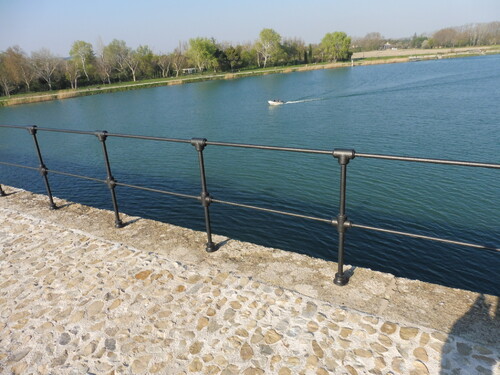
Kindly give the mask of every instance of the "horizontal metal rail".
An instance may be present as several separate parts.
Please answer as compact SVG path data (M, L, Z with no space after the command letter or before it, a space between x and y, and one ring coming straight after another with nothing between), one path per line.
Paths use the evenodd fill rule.
M471 243L445 239L441 238L422 235L415 234L406 232L387 229L364 225L359 224L351 223L350 227L354 228L358 228L367 230L380 232L398 235L415 238L435 241L450 244L460 245L462 246L494 251L500 252L500 248L491 247L483 245L475 244Z
M28 166L24 165L16 164L17 163L4 162L0 161L0 165L4 165L9 166L26 169L34 170L38 171L40 169L37 167Z
M347 276L343 273L344 233L349 228L354 228L452 244L496 252L500 252L500 248L424 235L354 223L348 220L345 211L346 174L349 161L355 158L361 158L458 166L500 169L500 163L489 163L404 156L364 153L358 153L353 150L336 149L332 150L325 150L289 147L210 141L202 138L182 139L128 134L110 133L103 131L84 131L78 130L45 128L34 126L0 125L0 128L11 128L28 130L33 138L40 163L39 167L34 167L0 161L0 165L36 170L43 176L52 208L56 208L53 202L47 174L52 173L107 184L110 190L115 212L115 225L119 227L124 226L120 219L114 188L119 186L183 198L194 199L200 201L204 209L207 235L207 251L215 251L218 247L212 242L209 209L210 203L215 203L265 212L330 224L336 226L339 233L338 270L334 282L339 285L347 284ZM206 181L203 152L206 146L215 146L311 154L332 156L337 159L341 167L340 190L340 207L338 216L333 219L321 218L313 216L218 199L212 198L208 192ZM200 195L194 195L135 185L116 181L112 175L106 145L107 137L124 138L151 141L168 142L190 144L195 147L198 154L202 190ZM49 169L44 164L37 137L38 131L97 136L102 145L107 175L105 180L77 174ZM0 185L0 195L5 195Z
M485 168L500 169L500 164L496 163L490 163L466 161L428 158L405 156L365 153L355 152L355 158L368 158L385 160L402 161L448 165ZM309 149L294 147L285 147L266 145L261 145L238 143L211 141L207 141L205 145L210 145L228 147L242 148L289 152L305 153L325 155L332 155L332 150ZM105 133L109 137L125 138L166 142L173 142L190 144L192 139L183 139L160 137L137 135L130 134L112 133ZM38 131L42 131L62 133L67 133L87 135L96 135L97 131L83 131L67 129L60 129L36 127ZM9 128L26 129L30 126L8 125L0 125L0 127Z
M212 199L212 203L218 203L237 207L251 209L269 213L273 213L282 215L287 216L322 222L330 224L336 224L336 220L332 219L327 219L306 215L294 213L273 209L266 208L245 204L227 201L216 199Z
M116 182L117 187L118 186L122 186L135 189L152 192L162 194L180 197L193 199L200 200L200 196L191 195L180 193L168 191L157 189L140 186L131 184L128 184L120 182Z
M70 173L66 172L48 169L47 168L47 172L53 173L55 174L62 175L70 177L78 178L96 182L104 183L105 185L106 181L107 180L104 180L87 176Z
M31 126L5 125L0 125L0 128L10 128L21 129L26 130L34 127L37 131L41 131L57 133L79 134L82 135L90 135L94 136L104 131L84 131L68 129L44 128L45 127ZM186 143L190 144L191 140L183 139L169 138L138 135L127 134L113 133L105 132L107 137L128 138L133 139L148 140L170 142Z
M356 157L365 158L381 159L385 160L402 161L424 163L428 163L446 165L487 168L500 169L500 164L464 161L452 160L438 159L424 158L414 157L396 156L376 154L356 153Z
M247 144L235 143L221 142L207 141L207 145L210 145L228 147L243 148L265 150L278 151L293 152L304 153L317 154L328 155L332 156L332 150L326 150L310 149L291 147L283 147L273 146L259 145Z

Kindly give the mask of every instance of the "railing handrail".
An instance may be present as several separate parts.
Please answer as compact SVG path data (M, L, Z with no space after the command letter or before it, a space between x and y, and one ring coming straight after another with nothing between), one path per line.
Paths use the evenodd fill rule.
M358 158L367 158L387 160L437 164L485 168L500 169L500 163L492 163L445 159L429 158L410 156L393 155L356 152L355 156ZM228 147L257 149L264 150L292 152L329 155L332 155L333 150L313 149L254 144L213 141L206 140L206 146L210 145ZM184 143L191 144L191 139L172 138L129 134L115 133L106 132L107 137L127 138L134 139L168 142ZM41 131L87 135L95 135L103 131L86 131L67 129L61 129L40 127L36 126L37 131ZM0 128L28 129L34 126L6 125L0 124Z
M491 247L483 245L423 235L353 223L347 219L345 212L346 175L348 162L356 157L384 160L412 162L485 168L500 169L500 163L491 163L390 155L363 153L359 153L349 149L341 149L325 150L301 148L212 141L201 138L183 139L115 133L110 133L106 131L85 131L79 130L46 128L34 126L0 125L0 128L26 129L32 135L40 164L38 168L7 162L0 161L1 165L30 169L39 171L44 179L51 209L57 208L53 201L47 174L51 173L100 182L107 184L111 192L115 215L115 227L123 227L120 217L115 192L115 186L122 186L152 192L199 200L204 208L207 237L207 251L214 251L218 248L212 241L209 207L211 203L216 203L228 205L322 222L336 226L339 233L338 270L334 282L339 285L345 285L348 279L343 270L344 242L344 235L347 228L356 228L423 239L493 251L500 252L500 247ZM205 175L203 152L207 145L216 146L314 154L329 155L337 159L341 167L340 190L340 206L339 213L335 219L322 218L279 210L266 208L218 199L214 199L208 192ZM195 147L198 154L202 192L198 196L129 184L116 181L113 177L106 147L106 139L109 137L126 138L153 141L183 143L190 144ZM40 131L97 136L102 145L103 152L107 174L106 180L49 169L44 164L37 137L37 131ZM0 196L4 194L0 184Z

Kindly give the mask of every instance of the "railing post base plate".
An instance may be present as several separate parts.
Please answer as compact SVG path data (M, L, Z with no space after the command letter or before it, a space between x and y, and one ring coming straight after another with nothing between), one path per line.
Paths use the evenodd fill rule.
M349 280L349 277L344 274L340 275L341 274L337 273L336 272L334 280L334 284L338 285L339 286L343 286L347 284Z
M206 252L210 253L214 252L218 250L218 246L212 242L208 242L206 245Z

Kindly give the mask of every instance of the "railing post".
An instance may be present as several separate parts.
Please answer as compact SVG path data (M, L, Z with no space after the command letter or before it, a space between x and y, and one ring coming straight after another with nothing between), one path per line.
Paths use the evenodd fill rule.
M0 186L0 196L6 196L7 195L2 188L1 184Z
M37 134L37 126L32 126L27 128L28 132L32 135L34 142L35 148L40 164L38 170L42 177L43 177L50 205L49 208L52 210L57 208L54 202L50 186L47 175L48 171L43 161L43 160L38 142L36 134Z
M349 277L343 272L344 258L344 253L345 233L346 229L350 227L351 223L347 219L346 212L346 181L347 165L351 159L354 159L356 151L352 150L337 149L333 151L333 156L338 159L338 161L341 167L340 184L340 200L339 213L336 221L337 229L339 234L338 251L338 270L335 275L334 282L337 285L342 286L347 284Z
M203 151L206 145L207 140L203 138L192 138L191 143L196 149L198 153L199 165L201 181L201 189L202 189L200 198L204 209L206 230L207 234L206 252L213 252L217 250L217 247L212 240L211 225L209 207L212 201L207 189L205 170L204 164Z
M107 177L106 182L107 185L110 190L112 201L114 209L115 221L115 228L122 228L124 225L119 216L119 211L116 196L115 189L116 185L116 181L112 175L106 145L107 134L106 130L101 132L96 132L96 135L101 143L104 156L107 173Z

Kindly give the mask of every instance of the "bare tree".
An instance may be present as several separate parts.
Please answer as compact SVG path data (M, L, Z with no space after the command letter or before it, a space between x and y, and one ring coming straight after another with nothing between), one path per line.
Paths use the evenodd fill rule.
M490 22L492 23L470 24L459 27L450 27L439 30L433 34L432 38L435 45L446 47L468 46L491 45L498 44L500 41L500 22Z
M384 44L384 39L382 35L378 32L371 32L367 34L363 38L358 41L359 46L360 45L361 49L365 51L369 51L378 50L382 48Z
M105 47L101 39L99 39L97 48L96 61L96 72L99 77L103 83L111 84L111 74L113 69L112 62L107 58L107 54L105 52Z
M65 60L65 65L66 75L71 84L71 88L76 90L78 86L78 79L81 75L80 74L80 65L77 61L73 60L67 60L66 62Z
M187 66L187 58L185 54L187 47L184 43L182 46L180 42L179 45L174 51L172 55L172 63L176 72L176 77L178 77L180 73L181 70Z
M486 45L493 45L500 44L500 22L491 22L486 25L487 33L483 44Z
M44 80L48 85L50 90L52 90L52 80L55 73L59 67L61 63L61 59L52 54L48 49L43 48L38 51L32 53L32 59L34 68L38 76Z
M168 77L172 63L173 58L173 54L161 54L157 56L156 56L155 60L156 64L160 69L162 78L164 78Z
M462 28L464 36L463 37L463 43L467 45L474 46L486 44L488 29L488 24L469 24L471 25L466 25Z
M140 59L137 51L133 51L129 50L128 53L123 56L123 61L125 65L130 71L132 75L133 81L136 82L136 73L140 63Z
M455 47L458 33L454 28L446 28L440 30L433 35L433 39L436 45L442 47Z
M27 93L28 92L30 92L31 86L32 81L37 77L37 74L32 62L30 58L23 54L19 67L20 68L23 82L25 84Z

